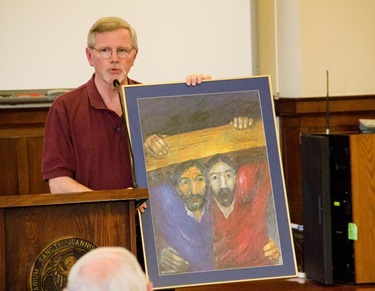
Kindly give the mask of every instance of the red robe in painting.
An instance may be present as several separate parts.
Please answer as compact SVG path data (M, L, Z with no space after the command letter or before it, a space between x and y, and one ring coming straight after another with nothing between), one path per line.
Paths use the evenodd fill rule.
M241 166L238 171L234 199L234 209L227 219L226 219L214 200L212 202L212 207L214 230L214 239L215 267L218 269L224 269L270 265L271 263L269 259L265 257L263 248L269 241L266 216L267 201L270 197L271 190L270 177L267 162L261 162Z

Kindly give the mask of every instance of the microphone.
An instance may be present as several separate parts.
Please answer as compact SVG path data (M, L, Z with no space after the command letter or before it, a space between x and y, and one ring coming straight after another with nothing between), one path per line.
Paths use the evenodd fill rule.
M117 88L120 84L120 82L116 79L114 79L113 82L113 86Z
M114 87L117 88L118 92L118 98L119 96L122 112L123 113L124 113L123 110L123 103L121 94L121 90L120 83L118 79L114 79L112 84L113 84Z
M123 129L119 127L115 126L113 127L115 131L116 130L118 132L126 133L127 132Z
M114 87L117 88L119 100L120 100L120 104L122 112L123 116L124 114L124 110L123 105L124 105L123 103L121 91L120 83L118 79L114 79L112 84L113 84Z

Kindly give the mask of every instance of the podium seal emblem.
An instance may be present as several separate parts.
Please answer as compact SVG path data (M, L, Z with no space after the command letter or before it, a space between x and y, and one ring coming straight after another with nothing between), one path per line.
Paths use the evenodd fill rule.
M79 238L73 238L65 238L54 242L45 247L35 260L30 273L29 282L30 290L41 290L39 291L48 290L56 290L58 291L63 290L67 283L67 277L70 270L74 263L82 256L89 251L98 247L94 244L86 240Z

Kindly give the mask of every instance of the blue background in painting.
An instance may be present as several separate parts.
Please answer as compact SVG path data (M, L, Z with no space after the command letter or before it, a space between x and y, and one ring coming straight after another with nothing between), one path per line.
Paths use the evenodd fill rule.
M141 217L141 223L144 242L144 247L147 273L155 288L184 286L191 285L238 281L278 277L288 277L296 275L296 266L289 222L287 204L283 180L282 168L275 127L275 115L268 77L250 77L250 78L219 80L210 80L196 86L188 86L184 83L153 85L124 86L124 92L133 150L137 180L139 188L148 188L143 149L143 142L137 102L138 98L146 98L176 96L244 91L259 91L260 102L267 146L267 151L277 218L283 261L282 265L240 269L217 270L207 272L176 274L159 276L157 264L151 213L151 205Z

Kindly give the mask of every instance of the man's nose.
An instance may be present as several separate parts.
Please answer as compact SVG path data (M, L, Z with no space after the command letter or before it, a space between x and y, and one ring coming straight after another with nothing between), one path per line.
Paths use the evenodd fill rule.
M119 60L118 52L116 51L112 51L110 58L111 62L118 62Z
M227 187L227 181L225 177L225 175L220 175L220 187L223 188Z
M195 194L193 195L197 194L198 190L197 183L193 182L191 185L191 194Z

